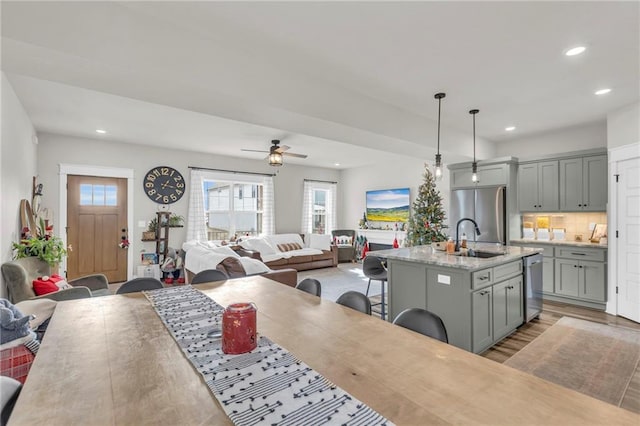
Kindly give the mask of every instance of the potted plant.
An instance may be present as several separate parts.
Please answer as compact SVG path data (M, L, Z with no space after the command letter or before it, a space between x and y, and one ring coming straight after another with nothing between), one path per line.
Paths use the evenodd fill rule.
M172 227L181 227L183 226L184 218L183 216L174 214L171 214L168 220L169 226Z
M153 219L149 221L147 231L143 231L142 239L147 241L151 240L155 240L156 236L157 220L157 218L153 218Z
M14 259L29 257L36 257L55 268L63 259L67 253L67 248L60 237L53 235L53 231L52 227L45 227L44 221L41 218L39 236L34 236L28 233L17 243L13 242L12 247L14 251Z

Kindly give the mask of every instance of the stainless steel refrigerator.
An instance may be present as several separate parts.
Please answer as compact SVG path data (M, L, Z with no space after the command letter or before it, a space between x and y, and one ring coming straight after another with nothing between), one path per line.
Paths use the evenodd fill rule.
M450 236L454 239L456 238L456 223L463 218L470 218L476 221L481 232L481 236L476 236L472 222L466 221L461 223L459 232L460 238L464 232L470 242L474 240L481 242L506 244L506 186L501 186L484 188L452 190L451 195L449 221Z

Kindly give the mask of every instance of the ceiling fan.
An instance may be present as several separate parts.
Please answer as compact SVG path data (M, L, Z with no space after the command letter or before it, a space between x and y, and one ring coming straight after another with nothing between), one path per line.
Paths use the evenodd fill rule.
M284 145L280 145L280 140L271 140L272 145L268 151L261 150L245 149L241 149L241 151L250 152L264 152L270 154L266 157L269 161L269 165L273 166L278 167L283 165L283 161L282 157L287 156L299 158L307 158L307 155L287 152L291 147Z

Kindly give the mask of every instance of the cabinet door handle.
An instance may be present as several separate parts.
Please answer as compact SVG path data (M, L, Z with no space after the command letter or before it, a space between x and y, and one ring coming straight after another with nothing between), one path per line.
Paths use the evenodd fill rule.
M587 254L585 253L577 253L573 252L570 254L575 255L584 256Z
M583 268L582 264L581 266L580 264L579 268Z
M508 289L514 289L514 286L507 286Z
M483 276L478 278L479 281L483 281L489 279L489 277L487 276Z
M481 295L483 296L489 294L489 292L487 291L481 291L480 294Z
M577 268L577 265L573 265L574 268Z

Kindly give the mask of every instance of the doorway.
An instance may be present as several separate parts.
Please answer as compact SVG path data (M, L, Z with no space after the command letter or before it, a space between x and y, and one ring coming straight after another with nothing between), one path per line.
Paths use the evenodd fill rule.
M615 149L610 152L610 161L613 178L610 189L612 209L610 220L612 224L609 234L609 242L610 285L609 300L614 300L615 306L607 306L607 311L614 311L616 314L640 323L640 269L638 262L640 255L640 155L640 144L635 144Z
M133 213L132 206L133 170L92 166L60 164L60 229L67 230L62 236L68 245L72 247L63 266L69 280L93 273L103 273L110 283L126 281L132 276L133 249L119 247L123 237L130 241L133 236L131 229Z
M109 282L120 282L127 280L127 262L126 249L120 246L121 241L128 240L128 231L126 219L127 206L126 179L121 178L69 175L67 179L67 244L73 248L67 255L67 279L73 279L92 274L100 273L105 275Z

